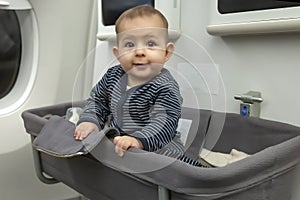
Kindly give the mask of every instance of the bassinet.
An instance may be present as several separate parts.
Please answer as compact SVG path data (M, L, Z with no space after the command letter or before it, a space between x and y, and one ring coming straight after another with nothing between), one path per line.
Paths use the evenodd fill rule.
M215 151L228 153L231 149L237 149L252 155L242 160L220 168L203 168L195 167L174 159L153 153L140 151L132 148L122 159L114 153L114 145L105 137L93 151L102 153L93 153L83 156L68 158L58 158L33 150L35 161L36 172L41 181L48 183L62 182L74 189L86 197L93 200L156 200L209 200L213 199L224 200L290 200L296 171L300 161L300 128L288 124L250 117L245 117L231 113L223 113L187 108L183 108L182 118L193 120L187 140L187 154L196 159L202 146ZM47 120L44 116L51 115L63 116L68 108L72 106L82 106L83 102L77 103L68 103L33 109L25 111L22 115L26 131L34 138L38 135ZM147 170L139 168L139 165L151 167ZM221 131L221 135L215 134Z

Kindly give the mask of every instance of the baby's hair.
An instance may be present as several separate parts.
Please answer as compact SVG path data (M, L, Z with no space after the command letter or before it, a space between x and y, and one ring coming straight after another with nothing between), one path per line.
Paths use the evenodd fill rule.
M168 29L168 22L164 15L161 12L154 8L150 5L144 4L146 5L143 5L137 6L127 10L120 15L115 24L115 32L118 33L119 33L119 27L123 20L129 19L133 19L137 17L147 16L158 15L161 19L163 23L164 28Z

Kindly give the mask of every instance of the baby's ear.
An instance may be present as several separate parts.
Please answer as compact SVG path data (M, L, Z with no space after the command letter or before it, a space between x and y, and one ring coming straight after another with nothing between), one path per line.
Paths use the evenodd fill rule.
M166 61L169 60L169 59L172 55L174 51L174 44L170 42L170 43L167 44L166 49Z
M120 57L119 56L119 49L117 47L113 47L113 53L116 58Z

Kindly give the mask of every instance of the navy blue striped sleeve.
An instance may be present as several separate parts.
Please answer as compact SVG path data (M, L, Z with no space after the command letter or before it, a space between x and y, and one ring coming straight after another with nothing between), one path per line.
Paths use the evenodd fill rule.
M79 120L77 124L79 124L83 122L91 122L97 125L100 130L104 128L106 122L109 115L110 115L109 100L109 88L110 82L109 78L113 72L113 68L110 68L107 72L102 78L92 89L90 93L90 97L88 99L84 108L84 111L80 116Z

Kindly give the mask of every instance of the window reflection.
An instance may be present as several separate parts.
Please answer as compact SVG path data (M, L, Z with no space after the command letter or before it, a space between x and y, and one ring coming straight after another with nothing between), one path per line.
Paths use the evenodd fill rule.
M0 99L7 95L13 87L16 81L18 74L20 64L21 56L21 33L19 24L17 16L15 11L7 10L0 10Z

